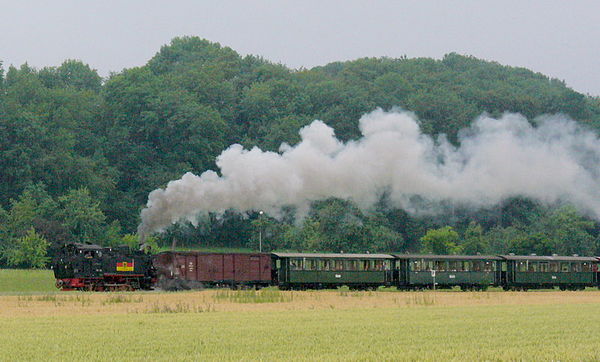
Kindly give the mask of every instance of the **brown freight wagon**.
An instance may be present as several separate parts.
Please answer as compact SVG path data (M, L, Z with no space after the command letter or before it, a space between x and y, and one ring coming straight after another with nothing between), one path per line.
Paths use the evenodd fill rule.
M154 266L157 270L159 280L164 280L184 281L186 286L193 287L260 287L272 285L272 262L270 254L262 253L214 253L192 252L174 252L170 251L157 254L154 258Z

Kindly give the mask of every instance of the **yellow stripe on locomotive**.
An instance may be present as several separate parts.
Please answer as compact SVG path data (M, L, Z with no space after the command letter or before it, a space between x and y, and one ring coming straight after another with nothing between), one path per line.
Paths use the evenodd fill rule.
M125 262L117 262L116 266L116 270L119 271L125 271L123 272L131 271L129 272L134 271L134 261L129 262L123 261Z

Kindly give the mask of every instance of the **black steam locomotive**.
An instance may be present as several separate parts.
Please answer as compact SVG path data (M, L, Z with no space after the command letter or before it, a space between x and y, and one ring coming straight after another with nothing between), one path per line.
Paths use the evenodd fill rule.
M156 271L152 264L152 256L141 251L133 250L126 246L114 247L102 247L96 245L73 243L63 245L58 251L52 262L52 268L55 275L57 289L67 290L109 291L147 289L151 289L156 281Z

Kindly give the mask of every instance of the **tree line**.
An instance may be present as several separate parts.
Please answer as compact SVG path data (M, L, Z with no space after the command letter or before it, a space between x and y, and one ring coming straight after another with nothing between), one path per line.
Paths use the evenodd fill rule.
M565 113L592 129L600 130L600 99L575 92L562 82L523 68L515 68L452 53L439 60L424 58L366 58L295 71L257 56L241 56L232 49L196 37L175 38L144 65L102 77L81 60L67 60L59 66L36 69L25 64L0 70L0 265L21 266L43 266L53 247L67 240L111 245L137 242L135 231L148 193L189 171L196 173L215 168L215 157L232 142L275 152L282 142L297 143L299 129L317 118L334 127L340 140L359 138L358 118L377 107L388 109L398 106L416 113L426 134L445 134L456 143L458 132L484 111L496 117L506 111L519 112L532 119L546 113ZM158 245L170 245L174 238L182 246L256 247L258 234L269 249L336 251L427 251L445 253L486 253L515 252L594 254L598 251L598 224L566 206L547 207L522 199L506 200L502 205L486 210L458 210L434 216L415 216L383 206L366 214L348 201L333 199L316 202L304 220L275 220L266 215L240 215L230 211L221 217L210 216L198 225L176 225L157 237Z

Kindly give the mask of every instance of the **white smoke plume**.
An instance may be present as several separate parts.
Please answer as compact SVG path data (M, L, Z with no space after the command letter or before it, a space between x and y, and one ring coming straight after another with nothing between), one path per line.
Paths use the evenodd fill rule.
M296 206L301 214L313 201L331 197L350 199L364 209L372 207L384 192L391 205L416 213L420 207L410 200L417 198L433 204L443 202L479 207L493 205L509 197L522 196L538 200L545 203L570 202L592 217L600 218L600 141L596 135L564 116L549 116L537 119L534 127L520 114L506 114L497 120L484 115L475 120L471 127L459 133L459 146L455 147L442 136L436 139L422 133L414 113L397 110L389 112L376 110L363 116L359 122L362 138L344 143L336 139L333 129L317 120L300 130L301 140L295 147L282 143L279 153L262 151L258 148L247 150L236 144L223 151L217 159L220 174L208 170L199 176L187 172L181 179L169 182L166 188L151 191L146 208L141 213L140 234L161 231L173 223L186 220L194 223L198 217L209 212L222 213L230 209L242 212L262 210L275 217L283 206Z

